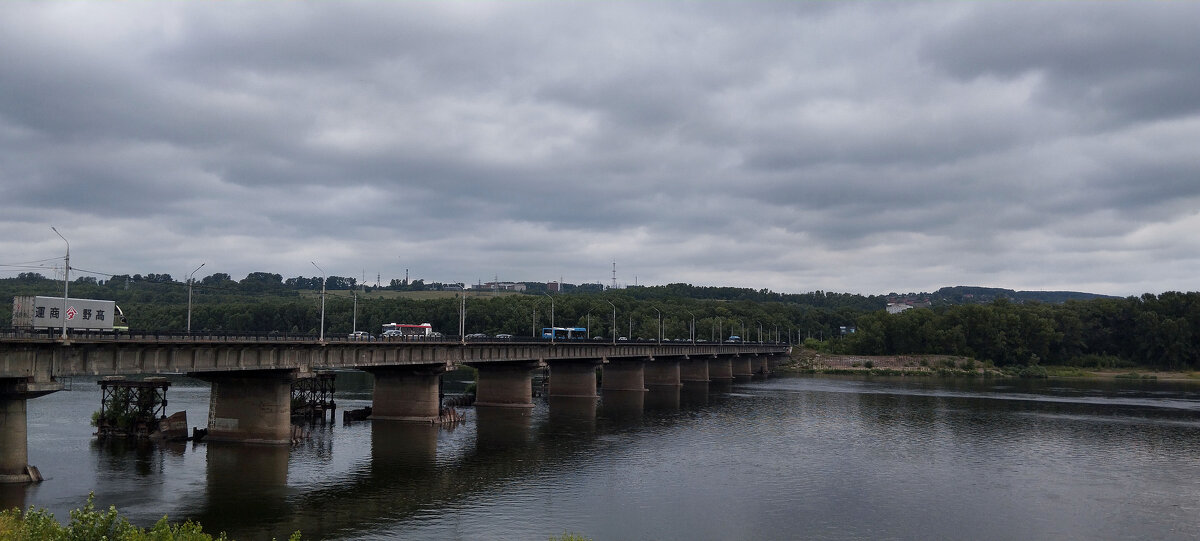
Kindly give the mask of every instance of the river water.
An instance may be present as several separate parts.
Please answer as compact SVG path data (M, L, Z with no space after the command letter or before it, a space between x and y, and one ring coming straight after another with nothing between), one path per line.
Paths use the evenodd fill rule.
M281 538L298 529L309 539L542 539L572 531L600 540L913 539L1194 539L1200 534L1200 385L1149 382L1097 382L809 376L787 377L603 396L600 401L538 399L530 412L467 411L469 420L451 429L384 422L340 423L315 429L310 440L292 448L206 444L142 446L95 442L88 421L101 400L96 380L74 379L71 389L28 401L29 457L48 480L34 486L0 488L3 505L46 507L62 520L94 490L98 507L115 506L137 523L148 526L163 515L199 520L207 531L225 531L239 540ZM192 426L206 424L208 385L180 378L169 388L170 411L186 410ZM338 377L338 408L369 405L370 376L345 372Z

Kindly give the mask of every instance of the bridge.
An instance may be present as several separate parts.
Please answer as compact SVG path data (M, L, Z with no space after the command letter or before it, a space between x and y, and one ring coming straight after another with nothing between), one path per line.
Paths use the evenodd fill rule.
M598 398L597 369L602 371L603 391L641 393L649 386L679 386L686 382L726 381L766 373L790 353L790 345L777 343L604 342L580 340L420 340L380 341L321 340L272 336L118 335L82 335L66 338L10 333L0 337L0 482L29 482L37 471L28 466L26 400L63 389L60 378L75 376L103 376L185 374L211 383L208 440L283 445L291 441L291 385L296 379L311 377L323 370L358 369L375 376L371 419L431 423L440 415L439 383L441 374L461 365L477 369L476 408L532 408L532 374L543 367L549 369L549 397Z

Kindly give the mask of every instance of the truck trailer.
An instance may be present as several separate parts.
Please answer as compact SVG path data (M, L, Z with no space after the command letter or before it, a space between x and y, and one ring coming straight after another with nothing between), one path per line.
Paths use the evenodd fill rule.
M13 300L13 310L12 327L19 329L30 329L35 330L63 328L64 321L68 330L112 332L128 332L128 323L120 307L110 300L67 298L64 304L64 297L34 296L15 296Z

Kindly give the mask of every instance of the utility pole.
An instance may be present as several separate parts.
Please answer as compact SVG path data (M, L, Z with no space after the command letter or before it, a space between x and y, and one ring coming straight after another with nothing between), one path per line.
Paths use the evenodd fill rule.
M617 332L616 325L616 305L606 299L604 300L612 306L613 310L612 325L613 345L616 345ZM614 263L614 269L615 267L615 261Z
M353 301L352 329L352 333L357 333L357 292L352 291Z
M70 268L69 261L69 241L56 230L52 225L51 229L59 236L63 239L67 246L64 261L64 287L63 306L61 315L63 323L61 337L64 342L67 338L67 317L69 290L69 272Z

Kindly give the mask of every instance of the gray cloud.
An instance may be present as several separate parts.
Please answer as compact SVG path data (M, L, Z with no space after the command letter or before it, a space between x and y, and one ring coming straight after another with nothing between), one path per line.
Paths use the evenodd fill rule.
M202 259L213 272L307 274L315 258L334 274L400 276L405 267L430 280L522 279L608 282L613 258L623 282L660 283L682 281L795 291L822 289L880 293L962 284L1085 290L1119 294L1195 288L1200 164L1192 157L1200 126L1200 69L1195 65L1197 7L1191 4L699 3L438 3L164 4L6 3L0 7L0 220L9 238L0 242L0 263L53 256L61 249L48 224L68 233L78 266L109 272L186 272Z

